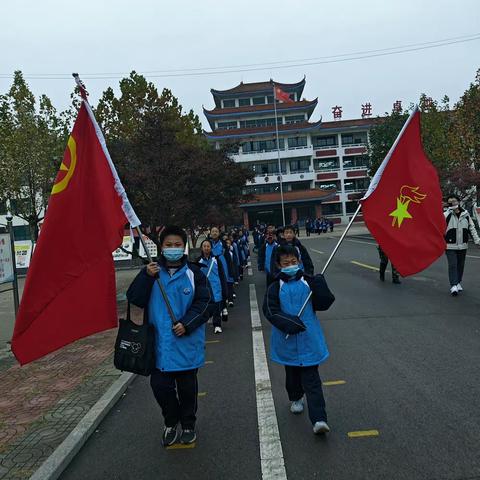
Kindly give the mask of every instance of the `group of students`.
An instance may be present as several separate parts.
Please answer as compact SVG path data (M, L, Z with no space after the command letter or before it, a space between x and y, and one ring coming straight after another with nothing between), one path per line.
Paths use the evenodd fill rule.
M233 306L234 284L241 279L249 255L248 233L242 230L224 234L216 227L211 229L209 238L201 243L201 254L197 262L190 262L185 254L187 235L183 229L175 226L167 226L159 237L161 252L157 262L150 263L138 273L127 291L127 298L130 303L143 309L144 319L155 327L155 368L150 377L152 391L161 409L165 425L162 437L163 446L168 447L179 441L186 445L196 441L196 420L198 387L197 372L205 364L205 323L213 316L215 329L220 326L222 313L227 306ZM268 226L266 243L260 250L267 273L268 284L263 306L264 315L272 325L271 344L271 359L285 366L287 390L291 412L297 414L304 410L303 396L307 399L314 434L323 434L329 431L321 382L318 372L318 365L326 360L329 354L323 333L315 314L315 310L326 310L335 300L322 275L313 276L313 265L307 251L295 237L294 228L288 227L282 232L272 231L273 227ZM274 252L270 250L273 232L273 239L276 244ZM167 299L161 293L159 281L165 291ZM174 315L174 321L169 312L170 308Z
M200 255L196 262L205 267L203 270L210 284L213 299L208 309L208 317L212 318L215 335L222 332L222 321L228 321L228 307L233 307L235 298L234 285L238 285L243 278L250 253L248 243L248 231L234 229L229 234L220 232L219 227L212 227L209 236L200 244Z
M330 232L333 232L334 226L334 222L330 219L323 217L322 218L312 219L307 219L305 223L306 233L307 237L311 235L311 233L316 233L320 235L322 233L327 233L330 228Z

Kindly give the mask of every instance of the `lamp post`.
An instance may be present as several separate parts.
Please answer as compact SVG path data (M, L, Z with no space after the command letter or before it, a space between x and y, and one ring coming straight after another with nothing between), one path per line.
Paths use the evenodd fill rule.
M16 262L14 242L13 216L9 210L6 215L7 227L10 236L11 252L12 256L13 278L13 283L12 287L14 300L14 306L15 316L17 316L19 305L18 280L16 266Z

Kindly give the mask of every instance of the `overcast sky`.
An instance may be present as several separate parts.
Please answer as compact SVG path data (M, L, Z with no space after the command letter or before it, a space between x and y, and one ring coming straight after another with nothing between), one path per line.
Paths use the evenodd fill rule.
M15 69L22 69L34 94L46 93L58 109L66 109L73 86L72 79L28 79L31 74L112 73L112 79L90 79L86 81L91 103L95 104L105 88L111 86L118 90L119 75L134 69L140 73L152 71L231 66L323 57L420 43L480 33L480 0L350 0L336 1L316 0L278 1L264 0L195 0L158 1L150 0L86 0L76 1L54 0L2 0L0 4L0 74L12 74ZM422 91L437 99L446 94L455 102L475 77L475 72L480 66L480 40L425 50L346 62L222 74L162 78L145 75L160 88L169 87L186 109L194 108L206 129L207 125L201 106L214 107L209 88L228 89L240 83L273 79L280 82L297 82L306 74L305 99L320 99L312 120L332 120L331 106L343 106L344 119L360 117L362 103L371 102L374 115L390 111L394 100L402 100L404 106L417 101ZM11 78L0 78L0 93L5 93L11 82Z

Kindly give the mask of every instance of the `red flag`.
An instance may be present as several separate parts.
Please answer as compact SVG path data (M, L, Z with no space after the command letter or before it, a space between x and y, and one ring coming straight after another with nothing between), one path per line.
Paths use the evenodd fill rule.
M276 100L277 99L280 100L283 102L288 103L292 103L293 101L290 97L290 95L282 90L281 88L275 85L274 87Z
M382 249L402 276L411 275L425 269L439 257L446 250L446 244L444 239L445 223L442 207L442 195L436 170L423 151L420 133L420 111L414 110L396 140L374 177L366 194L362 201L362 211L366 225Z
M105 141L88 103L83 100L50 196L47 212L27 276L23 295L15 325L11 349L21 364L30 362L85 336L117 326L115 276L112 253L122 242L125 223L129 220L133 226L138 226L139 222L128 201L105 145Z

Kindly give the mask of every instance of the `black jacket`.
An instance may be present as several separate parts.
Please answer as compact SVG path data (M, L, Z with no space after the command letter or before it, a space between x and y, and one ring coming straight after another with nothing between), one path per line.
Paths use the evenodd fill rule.
M262 244L258 252L258 270L260 271L264 271L266 270L265 266L266 248L267 241L265 240ZM272 275L275 273L276 269L275 252L275 248L271 255L270 264L270 274ZM277 247L279 243L275 241L271 243L277 243Z

